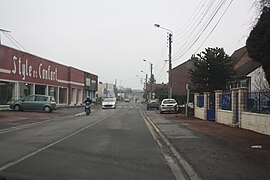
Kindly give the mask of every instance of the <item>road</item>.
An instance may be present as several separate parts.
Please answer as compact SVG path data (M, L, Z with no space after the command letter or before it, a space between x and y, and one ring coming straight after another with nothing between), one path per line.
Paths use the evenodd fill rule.
M39 112L1 112L0 116L10 119L0 120L0 176L12 177L25 180L32 179L161 179L208 179L224 179L228 180L241 179L257 179L268 180L270 176L270 136L265 135L208 121L201 120L194 118L171 114L160 114L155 110L146 111L146 107L138 103L126 103L120 102L116 109L103 110L95 106L90 116L82 114L82 108L61 109L53 113L48 114ZM260 145L261 149L253 149L252 145ZM79 114L83 116L73 116Z
M134 103L119 103L117 109L107 109L109 110L95 109L90 116L77 116L61 117L31 126L4 132L0 135L0 171L1 176L17 179L119 179L176 179L164 156L161 152L159 145L153 136L153 131L147 125L145 120L138 105Z

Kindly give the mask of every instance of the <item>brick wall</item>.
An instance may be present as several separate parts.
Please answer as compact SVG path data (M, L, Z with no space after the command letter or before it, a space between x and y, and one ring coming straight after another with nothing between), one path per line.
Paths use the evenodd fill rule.
M188 73L190 69L191 69L194 67L194 63L195 59L193 58L191 58L191 59L180 65L172 69L172 83L173 95L186 95L186 84L190 84L191 80L190 79L190 74Z

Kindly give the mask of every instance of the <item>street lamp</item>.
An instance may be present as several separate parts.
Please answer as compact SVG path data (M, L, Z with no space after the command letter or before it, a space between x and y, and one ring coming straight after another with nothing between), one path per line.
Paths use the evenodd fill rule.
M167 31L169 36L169 56L168 54L169 60L169 75L168 82L169 80L168 85L168 98L172 98L172 60L171 56L172 42L172 38L173 32L170 30L161 26L158 24L154 24L155 27L163 29Z
M152 90L153 78L152 80L153 76L152 70L153 68L153 64L151 62L144 59L143 60L143 61L148 62L150 65L150 76L149 80L150 86L150 99L152 99Z
M148 76L146 72L145 74L145 96L146 100L148 99L147 96L148 98L147 93L147 82ZM145 73L143 72L145 71L141 70L142 73Z

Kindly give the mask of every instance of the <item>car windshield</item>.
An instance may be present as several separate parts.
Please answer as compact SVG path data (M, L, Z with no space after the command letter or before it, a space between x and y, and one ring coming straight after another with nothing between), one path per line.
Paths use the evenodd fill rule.
M105 102L113 102L116 101L112 98L106 98L102 101Z
M157 103L157 100L150 100L149 103Z
M171 99L169 100L165 100L164 99L163 104L175 104L177 102L175 100Z

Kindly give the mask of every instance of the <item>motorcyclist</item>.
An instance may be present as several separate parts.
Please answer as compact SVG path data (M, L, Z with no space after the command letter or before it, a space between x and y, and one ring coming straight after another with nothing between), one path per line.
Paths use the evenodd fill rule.
M92 101L88 95L87 97L84 101L85 105L85 109L86 115L89 115L91 112L91 105Z
M85 104L88 104L86 103L91 104L92 102L92 101L88 95L87 97L84 101Z

